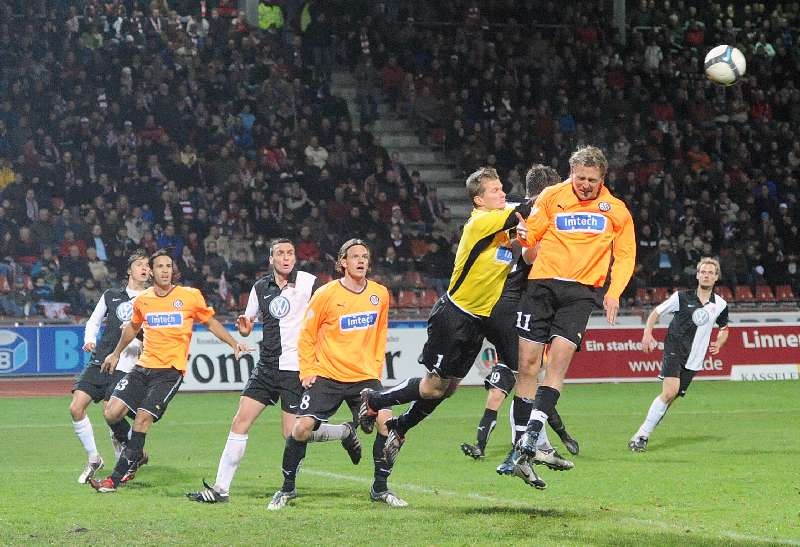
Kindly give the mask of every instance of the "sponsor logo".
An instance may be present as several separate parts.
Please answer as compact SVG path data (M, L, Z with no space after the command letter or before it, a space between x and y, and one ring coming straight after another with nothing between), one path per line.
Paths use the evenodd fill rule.
M127 301L120 304L116 309L116 315L118 319L122 322L126 322L131 320L133 312L133 306L131 301Z
M695 310L692 315L692 321L696 326L700 326L704 325L709 322L710 317L708 313L705 309L701 308Z
M24 366L28 361L28 344L27 340L15 332L8 330L0 330L0 374L12 372Z
M557 213L555 219L555 225L557 230L571 232L596 233L602 233L606 230L607 219L604 215L595 213Z
M380 298L376 295L371 295L370 298L370 302L374 305L378 305L380 301Z
M795 364L762 364L760 365L734 365L731 369L731 379L742 381L763 381L786 380L800 380L800 366Z
M173 306L177 309L181 309L183 307L183 303L182 300L178 299L173 302Z
M602 201L598 204L599 211L607 212L611 210L611 206L608 202Z
M498 247L495 258L496 262L506 264L510 264L513 258L513 253L511 249L506 247Z
M149 328L161 328L182 326L183 322L183 317L182 313L158 312L154 312L145 314L145 320Z
M368 329L376 323L378 313L373 311L371 312L363 312L344 315L340 317L340 329L343 331Z
M289 301L286 297L282 296L278 296L272 300L269 305L269 312L271 316L277 319L280 319L287 316L291 309L291 305Z
M742 331L741 335L743 347L746 349L785 348L796 348L800 347L800 333L760 334L758 330L751 330L747 329Z

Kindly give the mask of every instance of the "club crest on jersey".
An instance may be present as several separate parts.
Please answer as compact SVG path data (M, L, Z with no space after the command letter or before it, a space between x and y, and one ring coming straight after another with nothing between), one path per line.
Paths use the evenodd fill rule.
M599 210L603 212L607 212L611 210L611 204L607 202L603 201L601 201L598 205Z
M555 215L555 226L558 231L565 232L592 233L601 233L605 231L607 222L607 218L603 215L598 213L581 212L579 213L559 213Z
M699 308L693 312L692 317L693 322L696 326L700 326L704 325L709 322L710 317L707 311L703 308Z
M116 309L116 315L118 319L122 322L126 322L131 320L133 312L133 306L131 301L125 301L120 304Z
M378 305L380 301L380 298L376 295L371 295L370 298L370 302L374 305Z
M183 307L183 303L182 300L178 299L173 302L173 306L177 309L181 309Z
M286 297L279 295L272 300L269 305L269 311L270 315L276 319L280 319L287 316L290 311L291 307L289 300Z
M361 330L368 329L376 323L377 319L377 312L359 312L340 316L340 330L344 331L355 330Z

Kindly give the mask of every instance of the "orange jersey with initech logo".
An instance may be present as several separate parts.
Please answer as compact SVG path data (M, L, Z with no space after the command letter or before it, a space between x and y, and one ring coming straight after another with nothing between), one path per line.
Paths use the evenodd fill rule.
M300 377L304 378L316 375L341 382L350 383L381 378L384 363L388 332L388 314L390 297L387 288L369 279L364 291L356 293L344 287L339 280L333 280L317 290L310 300L301 329L298 342L298 353Z
M140 366L148 368L174 368L185 372L194 322L206 323L214 314L213 308L208 307L200 291L194 288L179 286L175 286L166 296L157 296L152 287L141 293L134 302L131 323L135 326L141 325L144 332L144 340L142 352L138 360Z
M526 245L540 245L528 279L557 279L573 281L600 288L605 283L612 257L611 280L607 294L618 299L634 272L636 247L634 227L631 215L624 203L613 195L603 185L596 199L582 201L575 195L570 180L550 187L539 196L526 223L528 230Z

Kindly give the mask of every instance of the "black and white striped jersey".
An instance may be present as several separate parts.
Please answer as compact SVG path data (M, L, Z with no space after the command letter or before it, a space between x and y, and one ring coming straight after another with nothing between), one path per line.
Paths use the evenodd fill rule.
M106 356L114 350L121 336L123 327L130 321L133 311L133 301L142 291L126 287L119 289L107 289L99 300L85 326L84 343L96 343L92 358L92 363L102 363ZM141 340L138 336L123 350L116 369L128 373L135 365L141 351ZM105 318L105 329L98 343L97 336Z
M664 347L665 356L683 361L686 369L698 371L702 370L703 362L709 345L712 332L715 324L722 328L728 326L728 309L727 302L718 295L712 293L708 302L704 304L700 301L695 290L686 290L673 293L669 298L656 307L656 312L660 315L667 313L675 313L669 325Z
M263 324L262 331L262 339L259 345L260 352L259 365L294 371L298 370L297 342L302 321L308 306L309 301L316 287L316 276L306 272L294 270L289 276L287 285L282 289L276 284L273 272L256 281L251 290L244 314L252 321L260 320Z

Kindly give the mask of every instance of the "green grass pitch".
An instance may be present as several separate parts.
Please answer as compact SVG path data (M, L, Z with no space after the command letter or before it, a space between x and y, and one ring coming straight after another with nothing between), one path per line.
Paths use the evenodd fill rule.
M199 488L202 477L212 482L239 394L178 394L162 423L155 424L146 441L152 460L129 486L103 496L76 482L85 457L69 423L68 398L0 399L0 544L140 544L433 545L437 544L602 545L800 545L800 385L796 382L695 382L685 400L679 400L653 435L648 452L634 455L625 447L658 390L657 383L569 385L559 405L565 424L582 446L573 471L559 473L538 467L549 488L538 492L512 477L499 477L494 470L510 446L506 403L484 461L474 462L461 454L458 443L473 440L486 393L480 388L463 388L409 436L390 480L391 487L411 505L402 510L371 503L367 495L372 475L371 440L361 432L365 458L355 468L338 442L311 445L297 481L300 497L282 512L266 511L267 498L280 486L282 445L277 411L268 408L251 432L246 454L232 487L230 504L205 506L185 499L184 493ZM113 451L97 406L90 413L99 447L107 462L103 477L112 467Z

